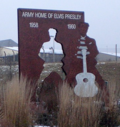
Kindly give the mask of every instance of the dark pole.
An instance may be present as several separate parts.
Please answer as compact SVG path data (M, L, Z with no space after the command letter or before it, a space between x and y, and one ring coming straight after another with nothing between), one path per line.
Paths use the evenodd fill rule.
M115 45L116 57L116 63L117 61L117 44Z
M46 56L44 47L42 45L43 53L43 57L45 60L46 62ZM41 55L41 54L40 53L40 55Z
M53 54L53 62L55 62L55 58L54 49L53 47L50 48L48 48L52 50Z
M5 65L6 63L6 52L4 50L5 57L4 61L5 59Z
M12 50L13 54L13 62L15 62L15 55L14 50Z

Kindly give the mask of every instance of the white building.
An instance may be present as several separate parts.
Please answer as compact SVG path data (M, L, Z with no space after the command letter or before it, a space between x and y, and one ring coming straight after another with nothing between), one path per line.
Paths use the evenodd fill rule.
M9 58L13 59L12 60L12 61L16 61L16 55L17 57L17 61L18 59L18 44L12 40L10 39L6 40L4 40L0 41L0 61L4 61L8 59Z

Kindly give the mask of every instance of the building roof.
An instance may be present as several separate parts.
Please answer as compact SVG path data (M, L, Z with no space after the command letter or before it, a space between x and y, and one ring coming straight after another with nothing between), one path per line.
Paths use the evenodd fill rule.
M116 53L110 52L99 52L101 53L109 55L116 56ZM117 56L120 57L120 53L117 53Z
M18 47L5 47L3 48L9 49L14 51L18 51Z
M0 43L0 47L11 47L18 46L18 44L14 41L12 39L8 39L6 40L1 40Z

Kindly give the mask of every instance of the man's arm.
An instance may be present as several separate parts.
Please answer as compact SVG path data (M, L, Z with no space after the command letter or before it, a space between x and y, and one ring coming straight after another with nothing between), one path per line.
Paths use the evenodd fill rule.
M89 39L89 45L88 49L90 52L90 56L91 54L93 58L94 57L95 58L99 53L99 52L96 45L96 41L94 39L90 38Z

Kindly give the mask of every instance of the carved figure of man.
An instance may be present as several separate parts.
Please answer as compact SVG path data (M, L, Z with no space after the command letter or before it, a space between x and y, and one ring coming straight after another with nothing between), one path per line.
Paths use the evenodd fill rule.
M53 54L53 61L51 62L56 62L55 55L56 54L63 54L63 52L61 44L55 41L56 31L55 29L51 28L47 31L49 32L50 40L51 41L45 42L44 42L40 50L40 53L43 53L43 56L39 56L46 62L48 62L48 58L46 58L47 56L47 54Z
M69 83L73 85L76 85L76 80L75 78L77 74L83 72L83 61L84 60L80 59L79 60L75 54L79 51L78 47L82 46L86 46L87 47L87 51L91 53L88 55L87 56L87 71L94 74L96 78L97 79L95 79L101 89L105 88L104 81L101 76L97 70L95 66L97 63L95 58L99 52L98 51L95 40L87 36L86 34L88 30L89 24L87 23L81 23L80 25L80 29L78 37L78 41L77 39L72 40L71 45L71 49L70 47L71 52L70 57L71 55L71 61L70 61L71 63L69 71L67 75L66 79L68 82ZM80 57L82 58L82 56Z
M43 81L44 81L45 78L49 76L50 73L54 71L54 72L58 73L61 77L62 79L62 77L61 73L63 72L61 68L63 64L62 63L60 60L62 60L63 56L64 56L63 54L62 45L59 43L55 41L56 33L57 33L55 29L51 28L48 31L50 37L50 41L46 42L44 42L40 50L40 58L44 60L45 62L43 66L44 66L44 68L41 74L40 75L40 80ZM58 55L57 57L56 54L59 55L59 59L57 59ZM60 63L57 63L58 62Z

